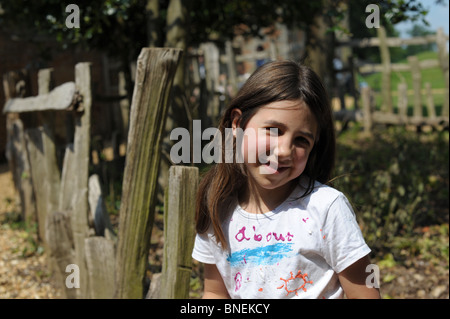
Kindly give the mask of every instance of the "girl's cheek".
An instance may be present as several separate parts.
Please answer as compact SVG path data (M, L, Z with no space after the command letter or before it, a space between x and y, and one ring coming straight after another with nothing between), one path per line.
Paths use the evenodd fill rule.
M244 138L241 150L244 160L245 163L249 163L251 164L256 163L257 156L258 152L258 148L257 146L258 144L256 139L252 137L246 136L244 136Z
M267 158L272 155L277 144L278 138L273 136L268 136L265 131L261 129L257 130L252 128L246 130L246 134L244 136L241 150L245 163L249 163L251 164L263 162L267 162Z
M299 164L305 167L308 160L309 156L309 152L303 148L300 148L296 153L296 159Z
M261 136L259 139L259 147L258 149L260 156L265 157L272 157L274 154L275 149L277 145L278 139L277 137L267 136Z

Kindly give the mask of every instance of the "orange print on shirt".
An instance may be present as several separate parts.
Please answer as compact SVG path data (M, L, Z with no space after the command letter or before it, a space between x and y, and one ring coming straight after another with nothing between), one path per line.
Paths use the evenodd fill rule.
M280 280L284 281L284 284L279 287L276 288L281 290L284 286L288 296L290 293L295 293L296 296L298 296L298 291L301 289L306 292L307 291L306 287L305 287L307 283L312 285L313 281L307 281L306 278L308 275L307 273L303 274L302 274L301 270L297 270L299 271L295 277L291 271L290 274L290 278L284 279L285 278L280 278ZM291 281L296 280L294 279L299 279L303 280L303 284L298 287L294 289L289 289L287 284Z

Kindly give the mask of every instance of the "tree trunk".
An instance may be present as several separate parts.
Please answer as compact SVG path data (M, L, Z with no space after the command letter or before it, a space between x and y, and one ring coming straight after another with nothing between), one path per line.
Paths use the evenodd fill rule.
M173 143L169 138L171 130L176 127L181 127L189 129L190 125L189 121L190 115L186 113L190 111L186 100L185 89L185 57L182 55L174 78L172 90L171 94L172 98L165 125L165 132L163 138L162 150L165 155L170 154L170 149ZM187 1L183 0L171 0L169 4L166 23L167 29L165 47L177 48L186 51L187 42L188 16ZM164 202L164 190L168 183L168 174L169 168L172 164L170 160L167 156L162 156L160 163L157 195L159 202Z

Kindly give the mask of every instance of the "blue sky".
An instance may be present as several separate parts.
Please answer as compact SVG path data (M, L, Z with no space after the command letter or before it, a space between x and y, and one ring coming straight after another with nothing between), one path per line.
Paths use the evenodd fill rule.
M449 0L445 0L445 6L441 5L435 5L435 0L424 0L420 1L425 8L429 10L426 20L430 23L429 29L433 30L437 30L439 27L443 27L445 34L449 35ZM395 28L401 33L401 37L408 37L406 31L412 28L413 23L410 22L406 23L402 23L395 25Z

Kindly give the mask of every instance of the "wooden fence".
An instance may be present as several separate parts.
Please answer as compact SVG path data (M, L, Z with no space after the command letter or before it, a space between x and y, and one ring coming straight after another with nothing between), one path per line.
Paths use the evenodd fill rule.
M34 97L15 97L18 78L11 73L4 75L4 88L8 98L3 111L8 114L8 159L16 181L15 185L20 195L26 222L37 222L39 237L49 254L49 260L57 281L66 298L143 298L150 239L154 217L156 184L159 160L159 145L167 111L173 78L182 51L174 49L150 49L144 48L139 56L130 117L130 130L128 135L127 156L124 177L118 234L114 233L102 196L98 176L89 174L90 131L91 121L90 115L92 102L90 66L87 62L75 65L75 82L68 82L51 90L52 70L41 70L38 75L39 95ZM153 297L182 298L188 297L191 263L190 255L194 240L194 201L198 180L198 169L191 167L171 167L170 172L168 199L165 208L165 250L161 289L153 292ZM58 168L55 151L57 147L54 139L53 124L55 112L67 112L73 116L75 130L73 143L66 146L62 170ZM79 288L67 284L68 270L74 264L78 269ZM32 125L26 121L27 114L41 119Z
M363 122L366 131L370 132L374 124L413 125L419 127L423 125L448 128L449 122L449 71L447 46L448 36L444 34L441 27L436 34L423 37L415 37L407 39L395 38L387 38L384 27L379 27L377 38L363 39L355 39L338 44L342 46L359 47L379 47L381 59L381 64L363 64L351 62L352 67L351 72L360 74L376 72L382 72L381 99L381 106L376 109L373 89L366 87L361 89L361 94L363 110L342 110L335 113L335 119L345 121L354 120ZM438 60L431 60L419 61L416 56L409 56L407 64L392 64L390 58L389 47L408 45L430 44L436 43L438 50ZM441 69L445 85L444 92L444 101L440 114L436 111L431 84L422 82L421 70L437 67ZM397 113L394 112L391 81L391 73L402 71L410 71L412 76L412 88L414 93L413 104L413 114L409 115L407 111L408 103L408 88L405 82L400 83L397 88L398 96ZM427 114L423 114L423 104L426 105Z
M352 80L352 86L350 94L354 96L356 110L342 110L335 113L336 120L344 121L353 120L363 121L365 116L366 129L370 131L373 124L408 124L417 125L448 126L449 105L448 86L448 53L446 47L448 36L444 34L443 29L438 29L436 34L422 37L415 37L406 39L398 38L387 38L384 27L379 27L378 36L374 38L360 39L338 42L336 46L361 47L378 47L381 58L381 64L369 64L356 61L351 57L346 68L333 72L350 72ZM212 125L217 122L221 112L222 102L231 97L236 93L240 83L244 80L239 78L236 65L240 62L262 60L274 60L287 57L279 54L279 49L272 43L263 51L240 55L235 54L231 42L227 42L222 52L214 43L204 43L196 50L190 50L188 56L188 62L191 66L190 70L191 82L196 86L200 86L200 80L203 75L206 86L206 101L202 102L209 107L204 113L200 112L200 116L204 115L202 122ZM407 45L417 45L435 43L438 49L438 60L417 61L417 57L409 57L408 63L396 64L391 63L389 48ZM404 83L399 88L399 98L398 113L394 115L391 81L391 73L401 71L410 71L413 75L413 87L408 89L414 89L414 115L405 117L404 106L407 101L407 97L404 93ZM441 68L445 84L444 93L444 102L440 113L436 111L431 88L429 83L422 84L420 73L423 70L436 67ZM381 104L376 111L373 99L375 92L365 89L360 91L355 85L357 74L364 74L378 72L382 72ZM358 108L358 100L361 95L364 108L364 101L370 104L366 111ZM427 108L427 115L422 114L422 100ZM371 109L371 114L362 114ZM201 75L200 68L206 71ZM203 65L198 65L201 59ZM221 73L227 75L222 78Z

